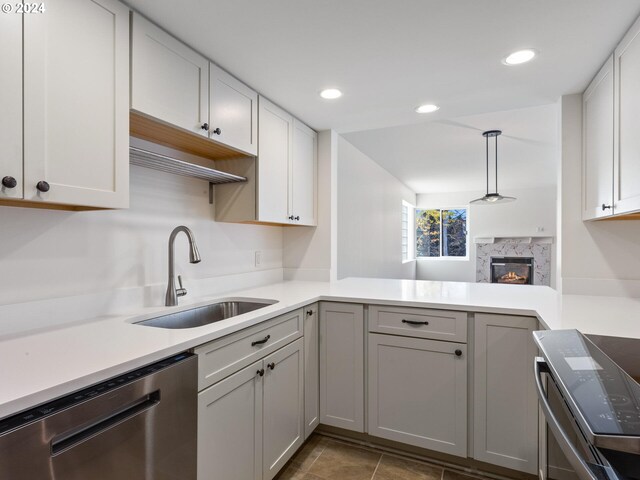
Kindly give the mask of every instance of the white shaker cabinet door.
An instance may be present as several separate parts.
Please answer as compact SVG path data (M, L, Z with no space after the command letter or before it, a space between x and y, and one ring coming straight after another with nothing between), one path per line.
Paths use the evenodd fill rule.
M259 222L279 223L291 223L288 212L288 187L289 165L292 152L293 117L289 114L264 98L259 97L259 145L257 162L258 162L258 197L257 204Z
M264 375L263 361L259 361L197 394L198 395L198 480L262 480L262 398Z
M302 444L304 440L304 339L299 339L264 358L263 428L263 480L271 480L280 470Z
M25 200L94 207L117 208L128 206L129 156L129 8L114 0L58 0L47 4L45 14L24 15L24 167L24 196Z
M293 128L293 144L290 174L290 202L289 209L290 215L294 217L295 224L312 226L316 225L316 213L317 153L317 133L298 120L294 119Z
M466 344L375 334L369 334L368 431L371 435L457 456L467 457L467 348Z
M210 62L209 120L209 134L212 139L236 149L252 155L257 155L258 107L258 94L247 86L214 64Z
M0 72L0 103L1 107L0 118L0 199L21 199L23 194L23 181L22 174L23 164L22 141L22 15L16 14L0 14Z
M630 29L614 52L615 64L614 78L616 83L615 114L615 130L616 140L614 144L616 148L614 167L614 213L619 214L632 212L640 210L640 90L640 25L640 18Z
M158 27L134 12L132 24L132 38L131 53L132 57L131 94L131 109L194 133L207 137L208 117L209 61Z
M358 432L364 432L364 311L363 305L342 303L322 302L320 306L320 423Z
M522 317L477 313L475 317L474 345L475 349L474 368L474 459L533 474L537 474L538 450L538 406L533 369L533 362L537 352L532 335L537 326L537 319L530 317Z
M613 211L614 117L614 86L613 57L610 57L591 83L583 95L583 221L613 215Z
M304 379L305 389L305 439L307 439L319 424L319 345L318 338L319 334L318 315L318 305L314 304L304 308L304 347L305 359L304 365L305 373Z

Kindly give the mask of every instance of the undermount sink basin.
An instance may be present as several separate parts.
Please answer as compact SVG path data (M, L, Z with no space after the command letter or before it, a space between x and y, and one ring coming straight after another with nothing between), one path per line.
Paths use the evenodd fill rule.
M277 303L273 300L227 300L179 312L173 313L134 323L139 325L170 329L181 329L198 327L210 324L256 310Z

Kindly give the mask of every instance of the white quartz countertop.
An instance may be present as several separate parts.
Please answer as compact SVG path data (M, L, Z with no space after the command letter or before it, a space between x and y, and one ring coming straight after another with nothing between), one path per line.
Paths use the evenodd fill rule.
M190 301L183 298L179 307L159 307L140 309L126 315L104 317L69 326L0 338L0 418L13 414L171 355L188 349L320 300L378 304L395 304L471 311L536 316L548 330L576 328L584 333L591 334L640 338L640 299L615 297L563 296L548 287L504 285L473 283L351 278L335 282L285 282L219 296L197 298ZM210 325L181 330L136 326L133 322L230 298L277 300L273 305Z

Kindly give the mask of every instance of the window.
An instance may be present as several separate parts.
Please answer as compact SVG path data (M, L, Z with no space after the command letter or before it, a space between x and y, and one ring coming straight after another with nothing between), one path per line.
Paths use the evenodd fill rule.
M402 261L405 262L410 261L415 259L414 248L413 242L411 240L413 228L414 208L411 204L404 201L402 203L401 225L402 233Z
M438 258L445 257L467 257L467 209L463 208L456 209L415 209L416 257Z

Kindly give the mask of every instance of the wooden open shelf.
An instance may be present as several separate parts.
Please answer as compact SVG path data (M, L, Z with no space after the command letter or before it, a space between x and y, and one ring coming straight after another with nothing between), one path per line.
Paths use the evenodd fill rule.
M142 139L187 153L210 159L227 159L247 157L247 154L231 148L208 138L168 124L135 111L130 111L130 135L134 137Z

